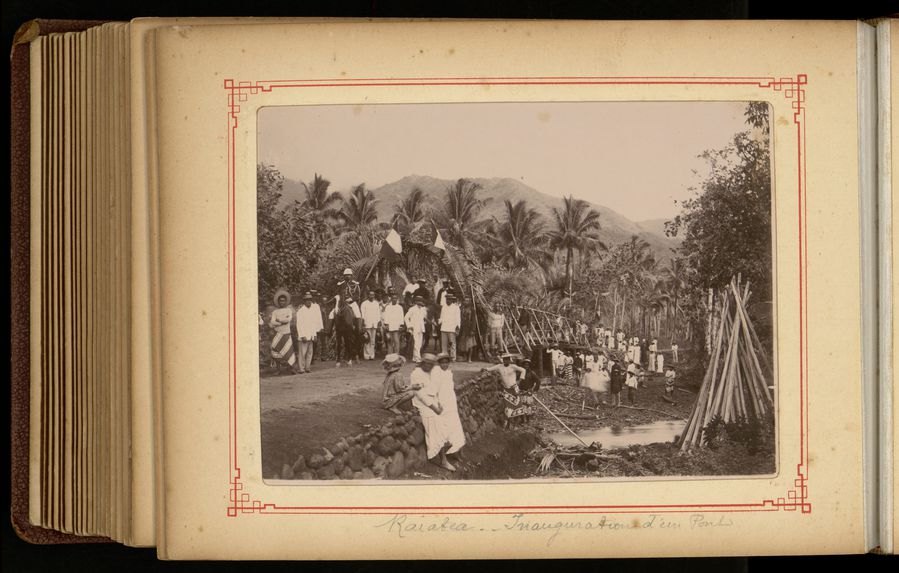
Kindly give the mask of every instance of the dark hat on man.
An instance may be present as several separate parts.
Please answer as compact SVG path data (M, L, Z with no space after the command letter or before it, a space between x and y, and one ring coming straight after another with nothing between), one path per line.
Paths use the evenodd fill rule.
M313 298L313 297L310 291L308 291L304 293L303 300L312 300Z
M413 300L414 303L424 303L424 299L420 296L415 296Z

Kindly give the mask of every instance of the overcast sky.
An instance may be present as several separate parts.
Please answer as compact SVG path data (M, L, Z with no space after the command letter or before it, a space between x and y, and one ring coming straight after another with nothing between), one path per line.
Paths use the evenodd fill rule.
M332 182L331 190L345 191L362 181L371 189L412 174L447 179L466 177L514 177L542 192L556 196L571 194L611 208L634 221L673 217L679 210L674 201L689 198L688 188L698 182L693 170L704 171L704 162L697 157L703 150L724 147L736 132L745 130L743 102L593 102L585 103L523 103L299 106L262 108L258 117L258 161L275 165L286 178L309 181L317 171Z

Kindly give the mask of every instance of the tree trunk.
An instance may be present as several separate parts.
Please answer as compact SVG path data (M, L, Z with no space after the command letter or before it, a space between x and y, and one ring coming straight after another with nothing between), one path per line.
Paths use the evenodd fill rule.
M674 293L673 308L673 317L671 329L672 335L672 340L676 340L678 334L677 327L677 321L678 299L678 293L676 288Z
M566 256L566 278L568 285L568 294L569 300L572 296L573 286L572 263L573 249L568 246Z

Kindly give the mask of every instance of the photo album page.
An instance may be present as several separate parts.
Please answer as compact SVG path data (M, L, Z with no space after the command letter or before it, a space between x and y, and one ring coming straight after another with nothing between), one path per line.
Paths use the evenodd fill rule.
M857 22L331 22L160 27L147 33L144 61L151 196L159 198L149 216L158 238L159 356L156 539L161 557L175 559L384 559L589 557L844 553L867 551L865 402L863 392L858 60L864 34Z

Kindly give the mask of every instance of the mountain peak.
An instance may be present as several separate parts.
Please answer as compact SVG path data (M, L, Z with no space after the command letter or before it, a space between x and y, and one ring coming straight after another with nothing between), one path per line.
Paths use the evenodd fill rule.
M506 200L513 202L523 200L549 220L554 208L560 208L564 202L562 198L546 194L532 187L520 179L509 177L465 177L480 185L479 198L490 199L481 212L481 217L502 219ZM604 206L588 201L589 205L600 213L601 232L599 237L609 246L629 240L631 236L637 235L649 243L658 260L667 260L671 255L670 251L677 243L664 235L663 221L643 226ZM413 174L371 190L378 200L377 207L379 220L389 220L396 202L405 199L416 186L425 193L425 205L431 209L441 209L445 191L457 180L441 179L429 176Z

